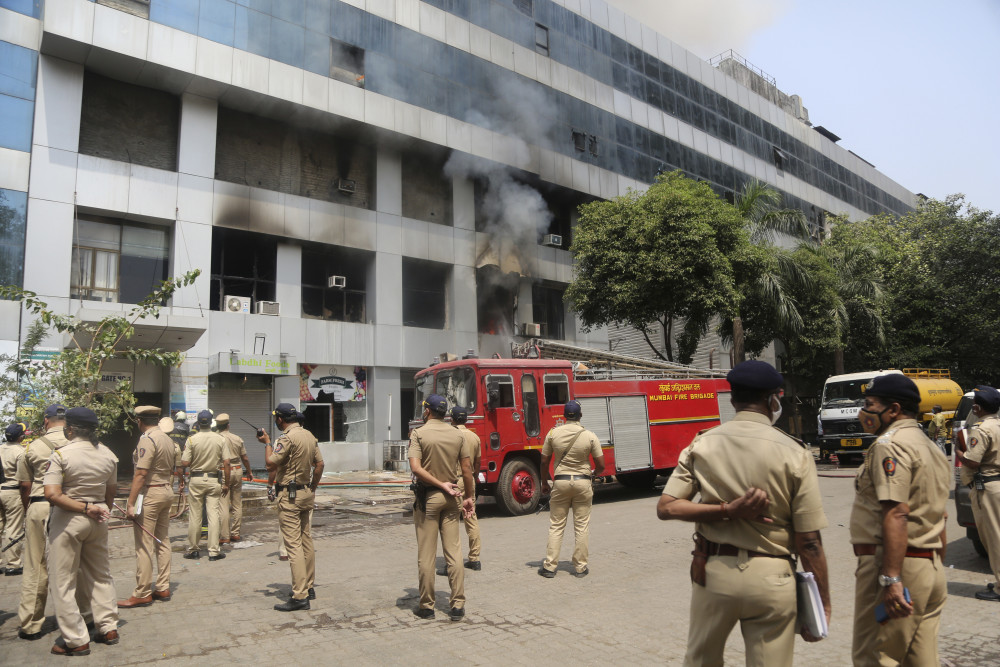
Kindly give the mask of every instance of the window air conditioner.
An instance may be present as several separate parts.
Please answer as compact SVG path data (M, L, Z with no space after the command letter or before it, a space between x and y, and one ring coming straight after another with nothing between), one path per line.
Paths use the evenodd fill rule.
M541 335L541 324L537 323L523 323L523 335L530 337L536 337Z
M255 310L256 314L276 316L280 315L280 303L273 301L257 301Z
M328 287L342 289L346 287L346 277L334 275L328 277Z
M356 181L351 179L339 178L337 187L340 192L347 194L352 194L356 192Z
M251 299L249 297L226 295L224 298L222 311L229 312L249 314L250 310Z
M563 243L563 239L561 235L555 234L546 234L543 238L542 245L546 246L555 247L561 247Z

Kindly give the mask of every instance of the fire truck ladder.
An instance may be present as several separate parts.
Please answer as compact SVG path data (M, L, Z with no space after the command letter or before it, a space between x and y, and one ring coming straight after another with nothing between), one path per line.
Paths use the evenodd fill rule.
M566 360L574 362L574 373L577 379L622 379L691 378L726 377L727 371L720 369L703 369L676 363L639 357L567 344L563 342L540 339L533 339L523 344L511 344L513 358L533 358Z

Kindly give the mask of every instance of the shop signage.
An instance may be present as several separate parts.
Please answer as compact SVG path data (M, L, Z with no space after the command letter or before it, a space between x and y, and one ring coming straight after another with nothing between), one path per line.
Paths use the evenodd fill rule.
M301 364L300 369L300 399L306 401L314 401L321 398L336 402L342 402L361 401L365 400L367 391L367 375L365 367L336 366L311 364Z
M228 353L221 352L213 359L209 369L210 374L219 372L228 373L278 375L295 375L297 366L296 359L290 356L260 355L252 355Z
M132 385L134 374L130 371L123 371L121 372L102 372L97 387L98 391L111 391L116 390L122 381L126 381Z

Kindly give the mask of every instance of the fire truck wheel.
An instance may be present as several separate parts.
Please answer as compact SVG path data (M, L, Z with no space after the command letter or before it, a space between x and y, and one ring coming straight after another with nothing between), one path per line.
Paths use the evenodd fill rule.
M616 476L617 481L623 486L630 489L643 490L649 490L653 485L656 478L656 472L651 470L645 470L629 473L621 473Z
M987 549L981 540L977 527L967 527L967 537L971 540L976 553L983 558L988 558L989 556Z
M532 513L537 507L541 496L540 477L536 466L529 460L522 458L512 458L505 463L501 471L498 483L498 499L504 511L513 516Z

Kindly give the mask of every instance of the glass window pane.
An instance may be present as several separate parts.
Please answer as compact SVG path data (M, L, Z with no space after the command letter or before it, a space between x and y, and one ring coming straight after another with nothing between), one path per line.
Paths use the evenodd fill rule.
M112 224L79 218L77 224L75 245L116 251L120 250L120 225Z
M140 257L164 259L168 256L168 235L167 228L163 227L150 228L144 227L133 227L125 226L122 231L122 254L134 257Z
M118 278L117 274L118 264L118 259L117 254L108 252L96 251L94 259L94 269L93 288L116 289Z
M0 95L0 145L2 147L26 152L30 151L30 147L34 106L32 101L6 95Z

